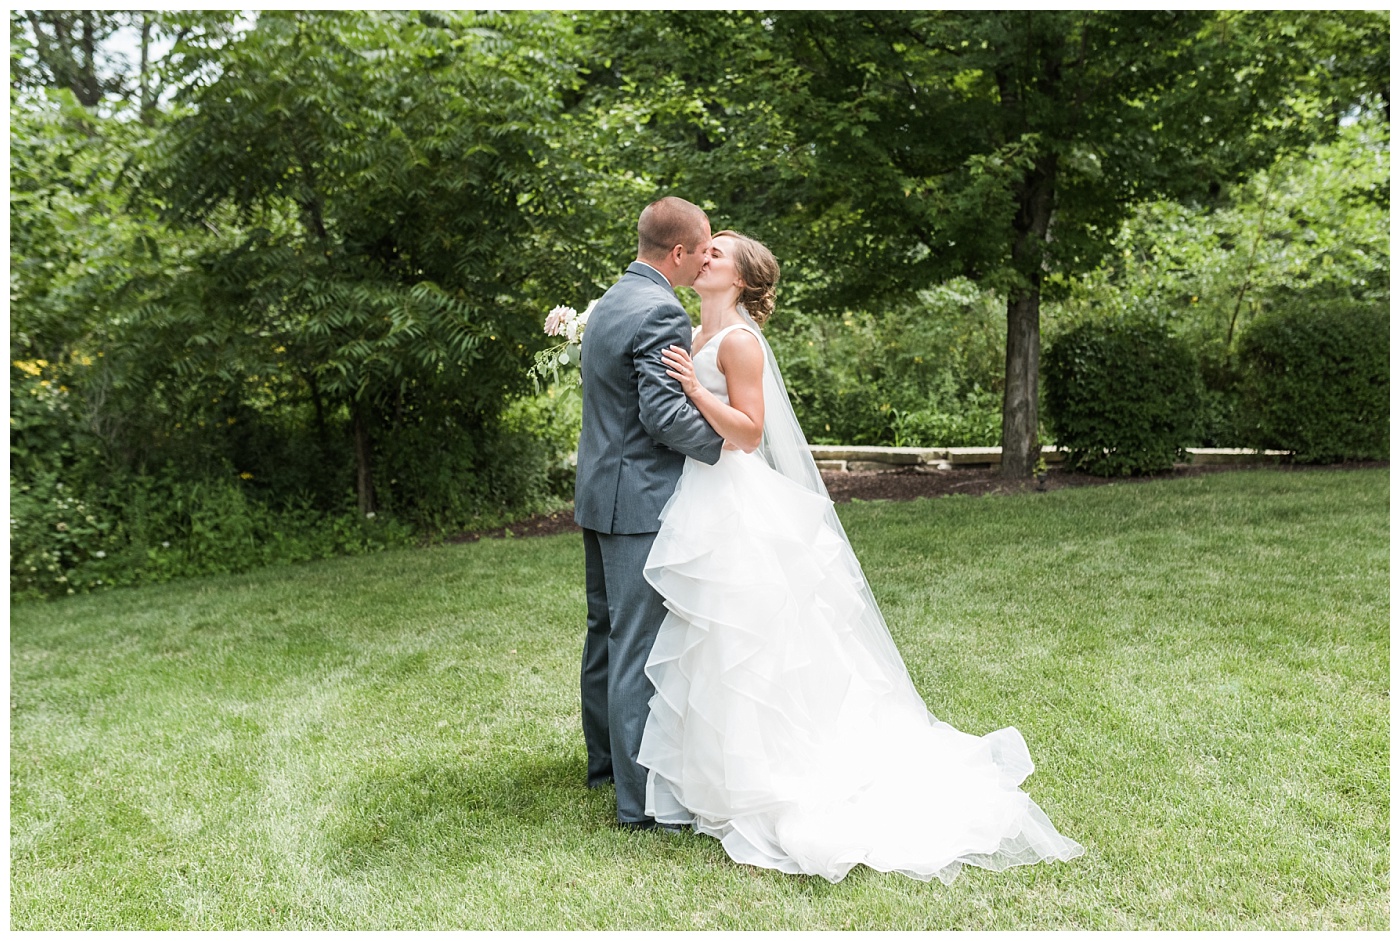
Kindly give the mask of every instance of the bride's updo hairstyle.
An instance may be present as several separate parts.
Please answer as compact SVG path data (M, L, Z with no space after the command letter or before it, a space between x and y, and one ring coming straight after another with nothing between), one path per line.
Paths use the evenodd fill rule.
M773 312L775 301L775 287L780 275L780 267L770 250L760 242L732 230L723 230L714 237L727 236L735 241L734 260L737 273L745 285L738 298L738 303L742 305L756 324L762 327Z

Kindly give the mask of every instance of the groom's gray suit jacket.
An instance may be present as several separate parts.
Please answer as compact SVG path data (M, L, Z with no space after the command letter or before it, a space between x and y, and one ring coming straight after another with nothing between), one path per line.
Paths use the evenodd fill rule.
M598 301L589 317L582 360L583 418L577 457L575 520L581 527L605 534L655 533L659 528L659 514L674 490L687 455L710 465L718 461L724 442L667 374L660 352L672 344L690 350L692 333L690 320L663 275L643 263L633 262L622 277Z

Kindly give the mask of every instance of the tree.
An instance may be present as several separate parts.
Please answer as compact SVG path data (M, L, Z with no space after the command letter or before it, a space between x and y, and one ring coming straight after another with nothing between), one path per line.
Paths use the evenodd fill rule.
M1388 299L1390 260L1388 203L1389 161L1388 125L1379 109L1341 127L1336 139L1284 157L1240 184L1226 188L1215 206L1190 206L1168 201L1143 202L1123 225L1099 268L1079 278L1057 310L1067 321L1094 317L1108 310L1139 312L1168 323L1189 340L1212 368L1224 367L1247 323L1281 298L1307 294L1314 297L1349 297L1377 304Z
M126 90L126 62L110 51L110 41L114 33L128 25L131 14L114 11L31 10L10 12L12 35L28 41L28 55L15 55L12 48L12 84L69 89L83 107L94 108L109 94L123 95Z
M224 212L248 230L246 240L203 257L198 274L167 298L211 349L237 335L255 346L273 370L301 377L319 425L343 408L349 416L360 510L377 508L376 439L413 425L439 437L477 436L494 422L506 398L525 387L525 366L540 341L538 295L578 288L578 268L550 266L558 245L583 239L595 222L571 199L575 168L553 137L559 90L572 80L567 23L541 14L269 13L260 14L255 28L218 55L218 74L194 84L177 100L185 111L140 161L139 192L179 224L216 225Z
M107 104L133 103L143 122L153 123L161 100L183 85L210 63L210 56L237 31L236 15L229 11L97 11L31 10L11 12L11 87L18 90L68 89L82 106L93 112ZM138 46L137 61L133 63L116 36L124 30L133 33Z
M1227 183L1268 162L1281 147L1302 147L1335 121L1336 103L1366 83L1331 81L1325 59L1339 52L1335 18L1263 12L798 12L613 15L600 26L598 100L602 111L642 89L653 147L632 152L649 159L660 183L697 191L814 274L801 301L836 308L906 294L958 274L1005 291L1008 320L1002 473L1027 477L1038 455L1038 366L1041 292L1097 265L1133 204L1151 197L1208 201ZM1348 26L1388 34L1388 17Z

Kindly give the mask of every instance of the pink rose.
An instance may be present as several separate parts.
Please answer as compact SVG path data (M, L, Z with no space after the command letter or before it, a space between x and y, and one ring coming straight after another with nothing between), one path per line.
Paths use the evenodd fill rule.
M545 322L544 329L545 335L556 336L561 335L566 330L566 325L576 317L576 312L572 307L558 306L550 311Z

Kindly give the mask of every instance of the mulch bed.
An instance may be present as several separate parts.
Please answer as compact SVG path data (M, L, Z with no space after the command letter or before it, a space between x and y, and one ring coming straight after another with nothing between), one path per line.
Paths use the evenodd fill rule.
M961 494L973 496L1037 493L1041 488L1036 480L1016 481L1003 479L996 468L964 468L941 471L916 467L882 472L835 472L822 474L833 502L888 500L901 501ZM1177 465L1171 472L1130 478L1104 478L1053 467L1048 472L1043 491L1118 483L1146 483L1245 470L1268 469L1286 473L1301 470L1351 470L1367 468L1388 468L1388 461L1360 461L1321 466L1281 464L1242 465ZM578 531L571 508L550 514L531 517L504 527L478 532L460 533L445 540L451 543L475 542L483 538L514 538L551 535Z

